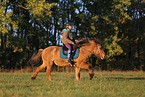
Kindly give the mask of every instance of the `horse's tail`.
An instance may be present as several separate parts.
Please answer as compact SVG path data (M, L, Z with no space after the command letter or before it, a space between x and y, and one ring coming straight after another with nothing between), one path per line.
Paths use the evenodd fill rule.
M37 54L37 52L34 52L32 56L29 60L28 63L29 63L34 66L35 66L41 63L42 61L42 57L41 59L43 49L39 49Z

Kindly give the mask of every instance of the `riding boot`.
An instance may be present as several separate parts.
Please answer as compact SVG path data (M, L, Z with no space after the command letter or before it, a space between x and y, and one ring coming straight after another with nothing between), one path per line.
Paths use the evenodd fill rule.
M72 64L70 65L73 66L75 62L73 60L71 53L72 53L71 50L68 50L68 63Z
M72 63L72 59L70 58L68 58L68 63L72 64L70 63Z
M68 62L71 63L71 50L68 50Z

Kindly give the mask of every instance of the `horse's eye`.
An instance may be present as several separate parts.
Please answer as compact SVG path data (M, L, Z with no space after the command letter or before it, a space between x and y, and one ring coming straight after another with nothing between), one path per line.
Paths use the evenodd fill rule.
M101 46L100 50L104 49L102 48Z

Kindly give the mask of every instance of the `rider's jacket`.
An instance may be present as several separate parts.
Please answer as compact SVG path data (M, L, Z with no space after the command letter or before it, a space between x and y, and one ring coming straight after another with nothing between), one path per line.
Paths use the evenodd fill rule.
M72 33L67 29L63 29L62 34L62 41L65 45L67 43L71 44L73 42L72 39L73 41Z

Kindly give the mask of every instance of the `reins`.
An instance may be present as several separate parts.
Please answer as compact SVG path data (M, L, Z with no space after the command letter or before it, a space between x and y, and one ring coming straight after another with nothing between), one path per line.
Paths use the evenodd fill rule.
M92 53L92 52L87 50L87 49L80 47L82 49L90 53ZM98 50L99 56L100 54L100 53L98 49L96 49L95 51L96 52L92 54L95 54L97 51ZM96 48L98 48L97 47L101 45L97 45Z
M84 48L80 47L82 49L90 53L93 53Z

